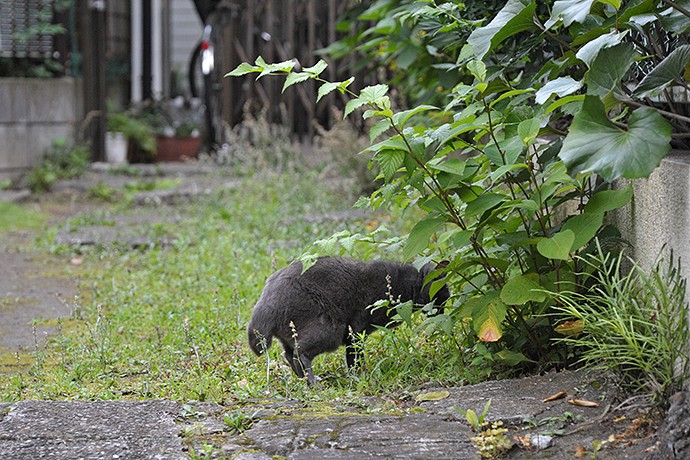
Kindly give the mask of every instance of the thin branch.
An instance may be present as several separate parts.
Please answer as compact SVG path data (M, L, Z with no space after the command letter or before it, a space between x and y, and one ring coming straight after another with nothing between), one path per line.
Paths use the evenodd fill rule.
M670 112L651 106L645 105L632 100L624 100L623 103L639 108L644 107L651 108L655 110L661 114L667 117L682 121L690 124L690 118L682 115Z
M667 5L681 13L689 18L690 18L690 11L689 11L676 3L673 2L669 0L662 0L663 3Z

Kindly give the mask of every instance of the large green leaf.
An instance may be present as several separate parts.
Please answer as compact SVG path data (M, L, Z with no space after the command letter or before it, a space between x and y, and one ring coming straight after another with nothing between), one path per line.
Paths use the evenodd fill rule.
M252 65L245 62L243 62L234 69L226 74L225 73L225 77L232 76L240 76L245 75L249 73L258 73L262 71L261 67Z
M538 274L525 274L509 279L502 288L500 295L500 299L507 305L522 305L530 301L541 302L545 300L546 296L538 282Z
M604 213L582 213L584 214L575 215L569 218L562 226L562 230L571 230L575 236L571 249L576 250L587 244L596 234L603 224Z
M658 15L664 30L677 34L681 34L690 30L690 22L685 12L679 10L678 8L668 7ZM690 10L690 0L674 0L673 3L677 6L687 11Z
M466 217L471 217L479 215L492 208L496 206L500 203L506 200L506 196L499 194L492 193L488 193L478 197L474 200L470 202L467 206L465 213Z
M611 32L607 34L604 34L588 42L576 53L576 57L587 64L589 68L598 54L601 50L610 47L620 44L627 33L627 31L622 32Z
M480 60L494 47L504 40L520 32L534 28L536 28L533 19L536 7L534 0L526 5L518 0L509 0L507 3L488 25L474 30L468 39L468 43L472 45L475 56Z
M534 362L529 359L522 353L509 350L502 350L494 354L494 356L498 361L507 366L512 367L517 365L523 362Z
M560 0L553 3L552 14L549 20L545 24L545 28L549 29L561 19L565 26L569 26L574 22L582 23L589 12L594 0Z
M428 105L421 105L405 111L396 113L392 118L395 125L402 129L407 121L413 116L417 114L425 111L434 110L438 110L438 108L434 106Z
M377 84L379 85L370 86L363 88L358 97L350 100L347 102L344 113L344 118L348 116L350 113L363 105L367 104L371 106L380 106L387 97L387 93L389 88L386 84Z
M570 251L575 240L575 233L568 228L557 233L550 238L544 238L538 242L537 247L538 252L546 258L560 260L567 260L569 257Z
M582 86L582 82L575 80L571 77L567 76L568 77L560 77L546 83L536 94L536 102L539 104L544 104L553 93L560 97L566 96L579 90Z
M495 342L501 339L503 333L502 324L506 316L507 311L507 307L498 297L496 292L487 295L479 304L473 308L472 315L473 327L481 342Z
M690 74L690 45L684 45L677 48L672 52L642 80L634 92L634 96L643 97L657 96L667 87L675 81L680 82Z
M621 92L621 82L634 62L637 53L629 43L622 43L611 47L605 48L600 50L595 59L591 62L590 69L587 75L587 93L601 96L605 96L613 91L616 94Z
M518 135L525 145L530 145L530 142L536 138L539 132L541 125L541 119L537 118L530 118L519 123L518 128Z
M408 260L422 251L428 246L431 236L442 227L445 222L445 219L437 217L420 220L412 229L408 237L405 245L403 249L403 259Z
M405 151L401 150L383 149L376 153L374 157L379 164L384 175L385 182L388 182L403 164L405 157Z
M585 206L584 210L586 215L602 214L609 211L621 208L627 204L631 199L633 195L633 189L630 185L624 189L616 190L603 190L598 192L591 197Z
M287 76L281 92L284 93L287 88L293 85L307 80L308 79L313 77L313 74L305 72L290 72Z
M618 178L638 178L647 177L659 164L661 160L670 150L671 126L657 111L647 108L641 108L633 112L629 118L627 131L614 124L607 118L603 104L599 97L588 95L585 99L581 110L574 118L559 155L567 167L570 174L595 172L609 182Z

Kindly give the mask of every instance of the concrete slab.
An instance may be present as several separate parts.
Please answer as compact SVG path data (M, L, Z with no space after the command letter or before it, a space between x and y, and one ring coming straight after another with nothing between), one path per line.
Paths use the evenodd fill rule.
M3 458L21 460L49 458L58 459L75 459L106 460L119 459L138 460L161 459L186 459L175 418L180 413L180 405L174 402L153 400L155 401L127 402L104 401L90 402L76 401L68 402L24 401L13 404L0 404L0 450Z

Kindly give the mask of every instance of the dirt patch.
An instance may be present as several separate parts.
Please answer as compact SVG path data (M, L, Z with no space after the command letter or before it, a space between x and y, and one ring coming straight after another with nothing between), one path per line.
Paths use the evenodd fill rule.
M70 305L76 292L77 280L64 273L64 261L54 258L38 260L36 256L27 250L16 252L5 250L0 252L0 349L9 352L34 350L42 345L49 334L54 333L56 328L49 320L71 317L72 313Z

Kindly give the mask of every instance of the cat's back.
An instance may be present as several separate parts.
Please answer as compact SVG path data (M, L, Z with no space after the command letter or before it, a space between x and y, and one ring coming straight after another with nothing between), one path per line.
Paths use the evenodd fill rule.
M258 303L263 304L287 304L312 300L322 303L328 299L332 300L341 297L351 297L362 285L362 278L366 276L365 264L355 260L339 257L322 256L318 258L315 263L305 271L299 260L277 271L268 278Z

